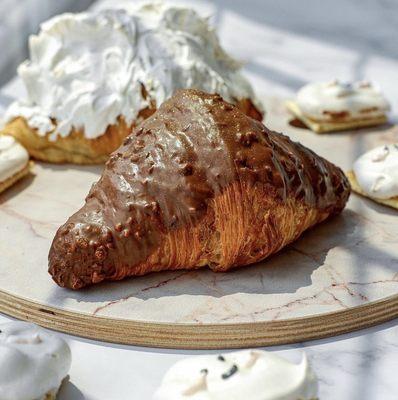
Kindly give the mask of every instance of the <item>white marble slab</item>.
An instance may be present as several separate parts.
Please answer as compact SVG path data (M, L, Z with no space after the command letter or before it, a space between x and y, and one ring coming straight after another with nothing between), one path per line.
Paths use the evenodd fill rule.
M78 292L62 289L54 284L47 272L47 255L55 231L67 218L81 206L91 185L98 177L100 167L59 166L36 164L34 176L27 179L0 197L0 289L35 302L67 310L94 315L148 322L183 323L230 323L268 321L308 316L346 309L398 294L398 247L395 242L398 235L397 212L353 195L343 214L305 233L302 238L271 258L259 264L224 274L216 274L207 270L158 273L121 282L107 283ZM344 133L320 136L288 125L289 118L282 101L275 98L266 100L268 113L267 123L270 127L286 132L347 170L356 155L373 146L396 137L397 129L392 127L364 130L352 134Z

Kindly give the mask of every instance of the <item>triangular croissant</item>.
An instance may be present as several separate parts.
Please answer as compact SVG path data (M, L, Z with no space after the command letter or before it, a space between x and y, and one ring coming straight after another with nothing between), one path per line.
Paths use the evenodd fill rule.
M213 271L226 271L234 267L250 264L266 258L297 238L307 229L343 209L350 193L349 183L340 169L303 146L278 133L270 131L259 122L247 117L237 108L223 101L220 96L207 94L196 90L180 90L160 107L156 113L137 127L108 161L100 179L92 188L83 207L58 230L49 253L49 272L60 286L76 289L105 280L115 280L162 270L193 269L208 265Z

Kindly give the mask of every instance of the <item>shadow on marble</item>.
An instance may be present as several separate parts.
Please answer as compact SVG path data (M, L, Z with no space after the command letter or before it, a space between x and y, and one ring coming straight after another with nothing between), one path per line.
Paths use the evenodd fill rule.
M242 0L217 0L217 6L215 20L220 21L227 12L234 12L242 18L251 20L258 24L270 26L280 31L288 32L292 34L311 38L341 47L358 51L366 56L371 48L372 55L383 56L394 59L398 59L398 49L396 42L391 34L391 28L396 22L396 17L398 6L394 0L371 2L367 1L365 6L360 1L352 1L338 0L331 2L320 2L316 0L308 0L304 9L300 2L287 1L283 2L277 2L270 0L251 0L250 6L242 6ZM379 28L376 36L369 26L378 26ZM268 10L260 13L259 10Z
M387 123L373 127L365 128L352 129L347 131L341 131L331 132L320 134L316 134L320 136L325 135L332 137L346 135L350 135L352 138L352 140L355 140L369 137L373 135L378 135L384 132L388 132L395 126L393 123L387 122ZM362 153L357 154L361 155Z
M310 130L300 119L293 117L291 118L289 118L288 123L289 126L294 128L306 131L310 131Z
M60 164L44 163L40 163L41 167L44 169L48 169L56 172L63 171L73 170L89 172L100 175L101 174L104 167L105 166L101 164L99 165L88 165L66 164Z
M85 397L81 391L71 382L69 376L64 380L64 381L61 386L58 394L57 397L58 400L89 400L89 399Z
M355 193L351 195L358 197L358 201L361 201L365 206L370 208L374 211L378 213L394 216L398 217L398 210L392 208L378 203L364 196Z
M59 288L55 286L48 300L50 304L54 302L58 304L71 299L81 302L90 303L112 303L120 300L134 298L140 300L158 299L164 297L188 295L195 296L207 296L218 298L238 293L257 294L279 294L294 293L301 288L312 285L312 274L324 264L329 250L338 246L349 246L359 239L352 234L360 222L355 212L346 210L343 214L329 220L309 230L299 239L277 254L255 265L238 268L227 273L215 273L207 269L203 269L191 271L160 272L116 282L105 282L77 292ZM342 233L339 235L330 235L330 231Z
M308 82L303 79L298 78L292 75L280 70L251 61L251 62L245 65L245 70L260 76L266 76L270 81L282 84L288 86L292 90L297 91Z
M4 192L0 194L0 205L5 203L11 199L16 196L30 186L35 178L35 176L34 172L35 171L31 172L25 177L20 180L13 185Z

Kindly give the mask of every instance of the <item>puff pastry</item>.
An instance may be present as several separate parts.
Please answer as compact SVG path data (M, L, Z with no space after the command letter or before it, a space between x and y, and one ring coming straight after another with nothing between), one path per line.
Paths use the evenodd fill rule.
M133 129L134 125L127 125L123 118L119 118L117 123L108 127L105 133L94 139L89 139L85 137L83 132L74 130L67 137L59 137L54 141L49 138L52 132L50 132L44 136L39 134L36 129L29 126L25 118L18 117L7 124L2 133L15 137L29 152L30 156L38 160L54 163L97 164L104 163L109 158L109 154L119 147L123 140ZM152 114L155 111L151 109L145 109L141 115L139 121Z
M30 156L38 160L54 163L93 164L100 164L106 162L110 154L122 144L124 138L130 134L136 124L142 121L151 115L157 110L153 107L148 107L141 111L136 121L132 125L127 125L123 117L119 117L116 124L108 126L107 130L101 135L93 139L87 139L82 131L73 130L68 136L64 137L58 136L56 141L50 139L52 132L50 132L44 136L39 134L37 129L30 127L25 118L21 117L16 118L7 124L0 134L5 134L10 135L17 139L29 152ZM243 99L237 102L237 106L246 114L258 120L262 120L262 114L253 104L250 99Z
M365 193L365 191L361 188L353 171L348 171L346 174L352 188L353 192L354 192L370 199L380 204L391 207L397 209L398 209L398 196L393 197L386 199L382 199L374 197L372 197Z
M381 204L389 206L398 210L398 143L390 143L375 148L361 155L353 164L353 170L348 172L347 176L352 187L353 191L372 200Z
M18 181L27 175L28 175L33 165L33 163L29 161L29 155L25 148L12 137L5 135L0 135L0 193L6 190Z
M44 161L58 163L95 164L104 162L136 125L152 114L161 103L172 95L176 89L194 87L214 93L220 93L240 107L249 115L261 120L262 115L250 84L241 74L241 64L231 58L221 47L216 34L207 21L191 9L156 3L148 3L117 10L105 10L74 14L69 13L57 16L42 24L40 33L30 38L30 58L19 66L18 73L26 89L27 98L14 102L7 111L5 117L7 124L4 131L16 137L28 150L32 157Z
M261 123L247 116L237 108L220 97L195 90L180 90L126 138L123 144L108 160L100 180L93 186L82 209L72 216L56 233L49 254L49 271L56 283L61 286L76 289L106 280L117 280L163 270L194 269L206 266L217 272L257 262L273 254L300 236L305 230L329 217L342 211L349 196L350 186L344 174L339 168L282 134L270 131Z
M388 120L387 116L383 115L375 117L351 119L352 120L340 119L337 117L331 121L325 121L312 119L303 113L298 105L293 101L286 101L285 105L287 109L307 127L313 131L319 134L344 131L353 130L385 124Z
M309 128L317 133L325 133L337 131L350 130L373 126L383 124L387 122L387 113L390 109L390 105L379 89L374 86L369 82L363 81L351 83L344 83L337 80L329 82L311 83L300 89L294 101L286 101L286 107L291 113Z

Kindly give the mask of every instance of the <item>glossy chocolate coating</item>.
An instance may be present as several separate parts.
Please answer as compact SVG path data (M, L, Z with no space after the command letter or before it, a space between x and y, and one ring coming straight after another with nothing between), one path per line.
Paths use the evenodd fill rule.
M343 209L349 195L349 184L341 170L298 143L293 142L286 136L269 130L261 123L245 115L236 107L223 101L220 96L207 94L196 90L180 90L160 107L158 111L136 128L119 149L111 155L100 179L92 188L86 199L86 204L59 229L54 239L49 256L49 271L59 285L75 289L104 280L120 279L128 275L136 275L148 272L136 268L148 258L160 244L163 236L171 230L198 223L206 214L209 202L231 184L238 181L262 186L277 201L284 202L289 196L330 214L338 213Z

